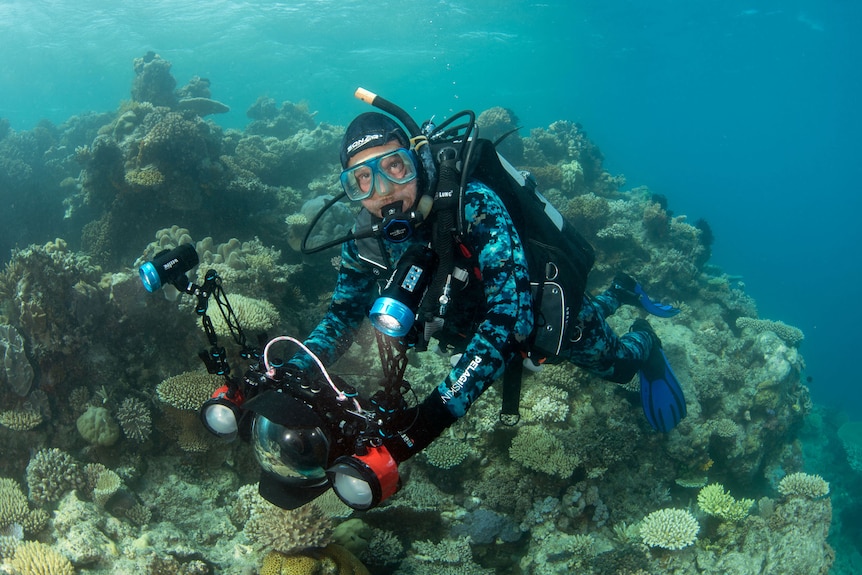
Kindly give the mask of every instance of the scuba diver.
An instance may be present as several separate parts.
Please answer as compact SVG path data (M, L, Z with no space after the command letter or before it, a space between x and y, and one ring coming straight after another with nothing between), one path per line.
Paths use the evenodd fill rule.
M470 179L460 191L460 233L454 234L449 223L441 233L450 235L452 262L440 299L443 317L412 328L411 334L399 334L413 346L432 335L453 358L451 371L424 400L400 413L399 432L383 438L383 444L396 466L422 450L467 412L473 402L512 365L524 361L523 350L534 329L534 302L524 245L508 210L495 192L477 179ZM353 233L342 245L340 270L327 313L303 343L328 366L348 349L359 326L370 313L373 322L381 286L385 292L405 259L420 258L409 268L423 270L422 250L434 248L440 234L431 223L439 215L440 185L429 209L429 196L422 192L435 178L422 158L422 138L411 138L388 114L369 112L357 116L348 126L341 147L341 186L348 199L361 205ZM606 291L595 297L584 294L577 313L568 320L568 340L554 360L569 361L608 381L626 383L639 373L645 415L653 428L666 433L687 413L682 392L661 348L661 342L647 320L636 319L629 332L618 337L604 319L624 304L635 305L659 317L670 317L680 310L651 301L634 279L620 273ZM312 367L308 354L300 352L288 362L300 371ZM438 181L447 177L441 170Z
M680 310L651 300L636 280L620 273L600 296L586 294L586 278L594 262L594 250L537 191L534 178L505 162L490 141L477 138L473 111L458 113L437 126L428 122L421 128L396 105L360 89L356 95L391 115L375 112L361 114L348 125L340 151L342 193L329 200L312 220L302 242L302 253L310 254L341 245L341 264L328 312L303 342L286 335L270 339L261 350L249 343L215 269L208 269L200 286L186 275L200 262L193 244L163 250L139 268L143 287L154 293L167 285L197 298L195 313L199 315L210 346L198 354L210 373L224 376L224 382L200 408L201 421L208 431L226 441L238 438L251 444L261 469L259 492L265 499L283 508L298 508L331 488L350 507L361 511L376 506L399 489L398 465L422 450L463 415L492 382L503 378L501 422L516 424L522 370L541 368L541 362L570 362L606 380L624 384L639 374L643 410L652 429L668 433L686 414L685 398L654 331L645 319L637 319L626 334L618 337L605 320L622 305L637 306L657 317L672 317ZM383 372L379 389L368 398L326 369L347 351L366 316L374 326ZM404 378L408 349L426 350L432 338L450 358L451 371L425 398L410 407L405 399L411 385ZM307 246L319 218L344 197L360 205L354 226L346 236ZM252 361L242 376L234 376L207 310L213 300L243 358ZM300 348L286 363L273 349L286 343Z

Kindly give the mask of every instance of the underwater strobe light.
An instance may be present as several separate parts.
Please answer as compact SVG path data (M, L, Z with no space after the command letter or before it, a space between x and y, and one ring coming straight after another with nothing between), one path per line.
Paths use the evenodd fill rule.
M399 477L397 465L387 449L379 441L358 446L355 455L339 457L326 472L337 496L346 504L355 510L366 510L376 506L396 492L399 486Z
M185 274L199 263L199 258L193 244L183 244L173 249L160 252L150 261L143 264L139 270L141 281L148 292L155 292L168 284L172 285L185 278Z
M237 436L239 429L239 422L243 414L242 407L244 400L241 391L226 384L221 386L212 393L211 398L202 405L199 411L202 422L207 430L215 436L228 441L233 440Z
M439 259L436 253L425 245L413 245L403 254L387 284L372 306L369 316L372 323L379 332L392 337L402 337L408 333L414 322L419 306L432 278Z

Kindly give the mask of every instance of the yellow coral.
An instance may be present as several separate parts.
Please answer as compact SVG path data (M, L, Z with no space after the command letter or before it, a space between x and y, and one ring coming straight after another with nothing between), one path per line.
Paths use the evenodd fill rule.
M18 545L10 563L14 573L18 575L74 575L74 568L69 560L49 546L37 541L25 541Z
M204 402L210 399L213 391L225 382L222 377L199 371L190 371L169 378L158 384L156 390L160 401L180 410L191 411L197 411Z
M751 507L755 502L751 499L746 499L736 500L726 491L722 485L715 483L706 486L701 489L698 494L698 506L707 514L729 521L739 521L747 516Z

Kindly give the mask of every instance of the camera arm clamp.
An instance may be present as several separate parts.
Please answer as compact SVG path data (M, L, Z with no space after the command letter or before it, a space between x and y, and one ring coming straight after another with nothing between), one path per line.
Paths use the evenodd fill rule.
M199 356L206 366L209 373L217 375L224 375L229 381L230 368L224 346L220 346L211 318L207 313L210 297L213 296L233 340L241 348L240 355L244 358L258 357L258 353L249 346L244 332L222 286L222 278L213 268L206 271L204 283L200 286L189 281L187 276L183 275L174 282L174 286L180 291L193 295L197 298L195 313L201 316L202 325L210 345L210 349L199 352Z

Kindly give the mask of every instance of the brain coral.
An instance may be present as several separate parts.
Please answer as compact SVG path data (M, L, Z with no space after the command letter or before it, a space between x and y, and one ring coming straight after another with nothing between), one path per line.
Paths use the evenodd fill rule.
M642 541L650 547L660 547L665 549L676 550L692 545L696 540L699 529L699 525L693 515L686 510L669 508L655 511L646 516L640 524L640 530Z
M829 483L824 480L820 475L810 475L802 472L798 472L786 476L779 482L778 489L781 494L788 497L801 497L813 499L819 498L829 494Z
M210 399L213 391L223 383L223 378L219 376L200 371L190 371L169 378L161 382L156 389L159 400L177 409L188 411L197 411L204 402Z
M120 428L107 409L102 407L89 406L85 412L77 419L76 425L79 432L89 443L99 446L111 446L118 440L120 433Z
M10 563L14 573L18 575L74 575L74 568L69 560L49 546L37 541L27 541L18 545Z

